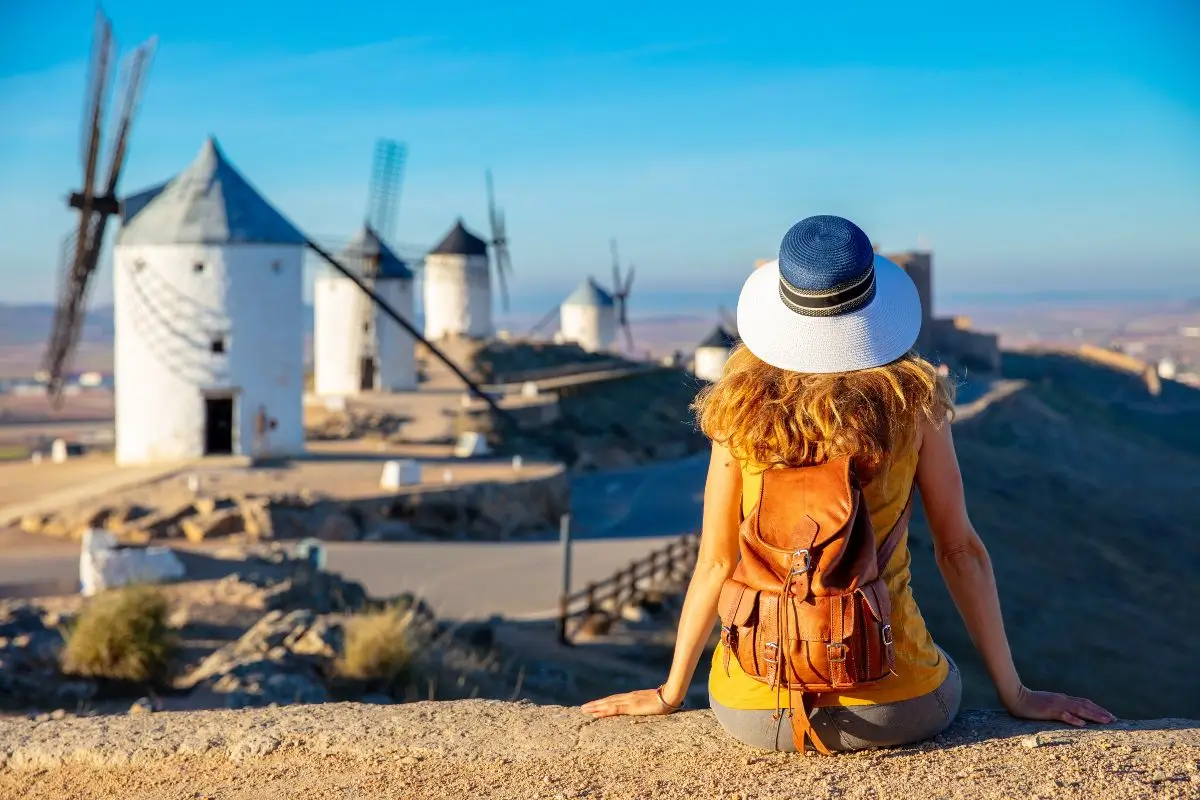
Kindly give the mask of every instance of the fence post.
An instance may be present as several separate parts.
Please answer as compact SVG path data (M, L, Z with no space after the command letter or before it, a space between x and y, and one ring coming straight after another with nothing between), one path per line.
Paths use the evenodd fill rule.
M562 548L562 563L563 567L559 614L559 627L558 636L561 644L570 644L567 634L567 628L569 611L568 604L571 582L571 538L570 515L566 513L560 517L560 540Z

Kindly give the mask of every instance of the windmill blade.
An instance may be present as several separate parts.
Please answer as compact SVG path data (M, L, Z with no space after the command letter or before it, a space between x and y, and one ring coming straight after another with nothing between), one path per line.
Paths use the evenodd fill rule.
M494 249L493 255L496 262L496 272L501 291L502 307L505 312L509 312L509 298L507 285L503 263L507 256L506 249L501 246Z
M376 143L373 159L365 221L383 241L388 242L393 238L398 213L400 192L407 153L406 145L398 141L380 138Z
M68 203L79 210L80 216L77 230L64 246L60 268L59 302L56 308L50 339L44 358L44 369L48 376L48 391L55 405L60 403L64 375L67 361L81 328L84 303L88 280L98 258L98 235L102 232L103 224L94 218L97 200L95 196L97 165L101 141L101 133L113 62L113 41L110 21L98 9L93 44L92 60L88 77L82 137L82 156L84 172L82 190L70 196Z
M93 43L92 58L88 75L88 91L85 97L85 110L81 135L81 152L84 171L84 195L90 195L93 188L100 143L100 137L113 60L113 44L111 23L98 8Z
M559 317L561 305L555 305L552 309L537 322L529 331L530 335L537 334L551 322Z
M621 292L624 296L628 297L633 283L635 271L635 267L631 264L626 279Z
M485 173L486 188L489 220L490 225L493 235L493 239L497 238L498 219L497 214L494 197L494 188L492 174L489 168Z
M737 327L736 318L730 314L724 306L719 306L718 311L719 316L722 322L728 329L732 333L736 336L737 332Z
M106 194L111 195L115 193L128 148L128 139L134 116L144 88L146 76L157 45L157 37L152 37L133 51L125 64L121 108L117 131L111 150Z
M614 295L619 294L621 289L621 285L619 271L619 262L617 242L613 237L610 241L610 248L612 256L612 273L613 277L612 288Z
M631 330L626 313L626 304L624 298L621 302L620 317L620 324L624 332L628 350L632 352L634 349L634 342Z

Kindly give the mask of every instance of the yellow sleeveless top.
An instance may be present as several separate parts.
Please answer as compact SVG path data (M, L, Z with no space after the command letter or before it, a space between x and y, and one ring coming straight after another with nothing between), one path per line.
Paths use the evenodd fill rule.
M873 685L846 693L825 693L814 696L814 706L852 706L896 702L914 698L934 691L948 675L949 664L933 642L911 592L910 556L907 529L883 574L892 600L891 622L895 643L895 674ZM905 455L897 457L888 470L877 476L862 488L879 544L898 520L915 477L918 449L910 447ZM730 657L728 676L725 669L722 644L718 644L710 668L709 691L715 701L728 708L751 710L776 708L777 696L775 691L742 671L736 657ZM742 512L748 516L757 502L762 480L761 471L742 465Z

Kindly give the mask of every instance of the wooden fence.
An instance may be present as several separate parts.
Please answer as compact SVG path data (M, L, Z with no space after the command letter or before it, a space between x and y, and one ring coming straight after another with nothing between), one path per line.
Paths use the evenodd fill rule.
M560 596L558 632L559 642L568 645L572 643L571 623L575 620L585 620L597 613L616 617L625 605L640 600L647 590L647 585L657 580L687 580L695 566L699 545L699 533L690 533L630 564L607 579L589 584L583 590Z

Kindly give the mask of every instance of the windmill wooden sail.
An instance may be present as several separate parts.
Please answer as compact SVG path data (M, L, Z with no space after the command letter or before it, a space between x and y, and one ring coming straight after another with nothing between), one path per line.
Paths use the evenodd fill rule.
M98 9L89 74L83 133L83 178L81 191L71 193L67 204L79 212L78 227L64 240L58 299L51 334L43 360L49 394L56 405L60 403L65 375L86 313L86 300L99 259L109 218L119 213L118 184L127 155L130 133L156 43L153 37L130 53L123 72L122 98L116 131L109 153L107 174L102 184L98 179L104 122L115 49L110 20Z

